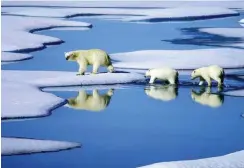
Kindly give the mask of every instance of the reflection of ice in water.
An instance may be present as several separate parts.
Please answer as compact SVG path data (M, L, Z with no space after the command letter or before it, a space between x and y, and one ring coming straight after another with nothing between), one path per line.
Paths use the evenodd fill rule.
M193 90L192 89L191 94L192 100L193 100L198 103L204 105L214 108L220 107L224 102L224 97L223 95L215 94L211 93L211 90L208 86L207 89L204 89L199 92L199 93Z
M150 87L145 89L145 93L150 97L155 99L165 101L169 101L175 99L178 95L178 88L174 86L170 85L166 85L168 86L157 86L159 87L154 86L150 86Z
M82 110L95 111L99 111L103 110L109 105L111 97L112 97L113 93L113 89L108 90L108 91L106 94L102 95L99 94L97 89L94 89L92 93L93 94L87 94L85 90L80 90L77 97L68 99L68 103L69 107L76 109Z

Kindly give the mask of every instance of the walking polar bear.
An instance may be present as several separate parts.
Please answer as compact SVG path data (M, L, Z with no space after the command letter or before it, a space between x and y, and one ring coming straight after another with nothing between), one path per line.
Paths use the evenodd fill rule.
M199 68L194 70L191 75L191 78L192 80L199 77L200 79L199 85L202 85L205 80L210 88L211 86L211 81L212 79L218 82L218 87L222 86L223 85L224 77L224 73L225 75L223 68L220 67L216 65L211 65L211 66Z
M109 72L113 72L114 71L114 67L112 65L111 60L109 56L105 51L98 49L91 49L89 50L78 50L67 52L66 51L65 56L66 60L71 61L76 61L79 65L79 71L77 75L84 75L88 65L93 65L93 69L92 73L95 74L97 73L100 66L106 66Z
M113 89L110 89L106 94L102 95L101 96L98 92L98 90L94 89L92 94L87 94L85 90L79 91L79 93L77 97L68 99L68 105L72 108L82 110L95 111L99 111L103 110L109 105L111 97L112 97L113 93Z
M165 67L163 68L159 68L151 69L147 71L146 70L145 77L150 77L150 81L149 82L150 84L154 83L155 80L158 79L160 80L169 82L171 84L178 84L178 72L175 70L171 68Z

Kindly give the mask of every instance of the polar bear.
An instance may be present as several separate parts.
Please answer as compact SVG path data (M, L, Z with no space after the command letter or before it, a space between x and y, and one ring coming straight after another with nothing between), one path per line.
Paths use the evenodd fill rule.
M171 68L165 67L164 68L160 68L150 69L145 73L145 77L151 77L149 82L150 84L154 83L155 80L158 79L160 80L169 82L171 84L177 84L178 82L178 72L175 70Z
M71 61L76 61L79 65L79 71L77 75L84 75L88 65L93 65L93 69L92 73L95 74L97 73L100 66L106 66L109 72L113 72L114 71L114 67L112 65L111 60L109 56L105 51L98 49L91 49L89 50L78 50L67 52L66 51L65 56L66 60Z
M145 89L145 92L148 96L153 98L157 100L167 101L174 100L178 95L178 88L174 86L170 85L166 85L168 86L158 86L160 87L150 86L150 87Z
M110 102L110 100L113 94L113 89L111 89L104 95L99 95L98 90L96 89L94 89L92 95L88 94L87 94L85 90L79 91L79 93L77 97L68 99L68 103L69 107L71 107L75 109L92 111L96 111L96 112L104 110L109 104Z
M196 91L192 90L191 93L192 100L193 100L198 103L204 105L206 105L210 107L215 108L220 107L224 102L224 97L223 95L215 94L211 93L209 86L206 90L203 90L198 93Z
M202 85L205 80L210 88L211 86L211 81L212 79L218 82L218 87L222 86L224 81L224 73L225 75L223 68L222 68L217 65L211 65L211 66L199 68L194 70L191 75L191 78L192 80L199 77L200 79L199 85Z

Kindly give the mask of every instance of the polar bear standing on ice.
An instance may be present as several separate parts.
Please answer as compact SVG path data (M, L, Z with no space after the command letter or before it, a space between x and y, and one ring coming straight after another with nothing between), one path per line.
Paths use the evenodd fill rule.
M155 83L153 82L157 79L169 82L171 84L177 84L178 82L178 72L175 70L171 68L165 67L164 68L160 68L152 69L148 70L145 74L146 77L151 77L149 82L150 84Z
M93 69L92 73L95 74L97 73L100 66L106 66L109 72L113 72L114 71L114 67L112 65L111 60L109 56L105 51L98 49L91 49L89 50L80 50L72 51L65 53L65 56L66 60L71 61L76 61L79 65L79 71L77 75L84 75L88 65L93 65Z
M79 93L77 97L68 99L68 105L73 108L75 109L84 110L95 111L99 111L103 110L109 105L111 97L112 97L113 93L113 89L110 89L106 94L102 95L101 96L98 92L98 90L94 89L92 94L87 94L85 90L79 91Z
M202 85L205 80L210 88L211 86L211 81L212 79L218 82L218 87L222 86L223 85L224 77L224 73L225 75L223 68L220 67L216 65L211 65L211 66L199 68L194 70L191 75L191 78L192 80L199 77L200 79L199 85Z

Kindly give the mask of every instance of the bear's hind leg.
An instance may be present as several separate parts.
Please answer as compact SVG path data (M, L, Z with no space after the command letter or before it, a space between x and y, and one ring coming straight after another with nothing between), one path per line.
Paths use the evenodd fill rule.
M174 85L176 84L177 80L176 78L172 78L168 80L169 84Z

